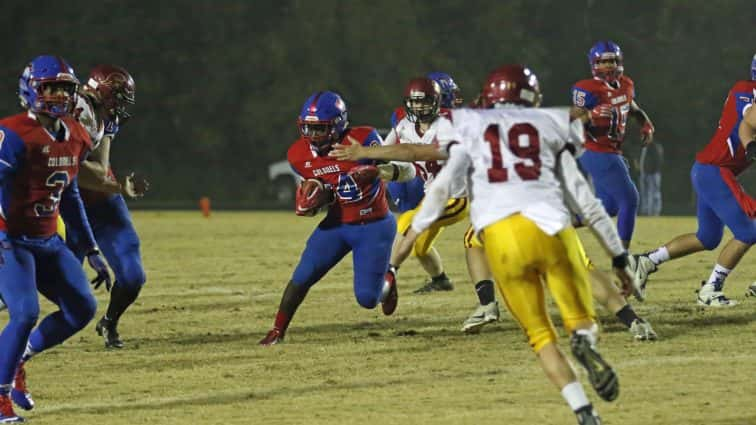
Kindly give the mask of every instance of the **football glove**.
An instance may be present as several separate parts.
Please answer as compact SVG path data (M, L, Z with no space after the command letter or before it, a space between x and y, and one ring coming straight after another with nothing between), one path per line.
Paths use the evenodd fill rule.
M756 161L756 141L752 141L746 145L746 159L750 161Z
M90 282L97 290L104 282L107 291L110 291L111 287L111 277L108 270L107 263L98 249L94 249L87 254L87 260L90 267L97 272L97 276Z
M610 120L612 117L612 106L608 104L601 104L590 110L590 119L591 123L595 124L599 123L604 120Z
M650 143L653 138L653 135L655 131L655 129L653 125L650 121L646 121L642 127L641 130L641 139L644 145Z

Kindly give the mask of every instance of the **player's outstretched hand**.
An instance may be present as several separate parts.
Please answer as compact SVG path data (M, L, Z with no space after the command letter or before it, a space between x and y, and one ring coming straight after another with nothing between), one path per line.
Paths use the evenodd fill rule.
M346 140L347 143L344 143L333 145L333 149L329 152L328 156L344 161L356 161L365 158L364 153L365 148L356 139L351 136L347 135Z
M133 172L125 177L121 183L122 194L134 199L143 197L149 189L150 185L148 181L142 176Z
M97 276L90 282L96 290L104 283L107 291L110 291L111 287L111 279L106 262L104 258L98 249L96 249L87 254L87 261L91 268L97 272Z
M621 286L621 292L624 297L627 297L632 294L634 288L633 281L634 278L631 270L627 266L622 268L613 267L613 271L617 277L620 282Z

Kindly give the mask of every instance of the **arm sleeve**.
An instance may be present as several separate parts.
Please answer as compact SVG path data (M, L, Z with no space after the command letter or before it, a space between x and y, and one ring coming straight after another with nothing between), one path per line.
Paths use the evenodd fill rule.
M398 137L397 132L395 128L392 128L391 130L383 141L382 145L393 145L398 143Z
M557 174L562 184L568 205L573 212L581 215L585 224L589 226L606 251L613 257L623 254L625 250L613 223L600 202L594 195L588 183L580 172L573 156L563 151L559 156L559 165L557 169Z
M84 206L80 196L77 177L76 177L62 193L60 207L60 212L66 224L73 227L80 234L84 236L84 244L86 247L85 254L89 252L97 247L91 228L86 215Z
M15 132L0 126L0 183L3 183L18 167L23 159L25 151L25 145L19 136Z
M408 162L391 161L391 162L384 164L378 164L377 167L387 174L391 179L391 181L404 182L411 180L416 176L416 170L414 163Z
M451 193L451 187L454 181L466 178L466 173L470 165L470 158L465 149L459 143L454 143L449 150L449 158L444 166L426 190L425 196L420 211L414 216L411 227L415 232L420 233L430 227L442 214Z

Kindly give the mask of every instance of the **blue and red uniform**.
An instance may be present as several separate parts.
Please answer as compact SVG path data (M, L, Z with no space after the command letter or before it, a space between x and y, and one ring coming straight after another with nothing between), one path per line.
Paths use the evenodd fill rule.
M711 140L696 156L696 160L691 171L691 179L697 195L697 212L699 228L696 236L708 250L716 248L721 240L725 224L731 230L735 238L741 242L753 244L756 240L756 200L748 195L737 180L737 176L753 163L746 160L744 148L738 134L738 128L746 109L753 106L756 89L756 81L737 81L730 90L721 115L717 129Z
M353 252L354 276L354 293L359 304L366 308L374 308L380 301L385 275L388 269L391 249L396 229L395 219L389 212L384 182L378 178L371 182L358 183L347 173L358 165L371 164L371 161L340 161L318 152L305 138L300 138L288 150L287 158L294 170L305 179L319 179L335 192L335 200L330 206L326 217L321 221L308 240L304 251L292 277L293 285L310 287L318 281L349 252ZM350 135L365 146L380 145L381 139L376 130L370 127L353 127L345 130L342 139Z
M630 177L628 165L622 156L621 146L625 135L627 121L635 95L634 84L629 77L622 75L612 85L599 78L580 80L572 87L572 102L576 106L590 110L600 105L611 105L611 118L592 124L586 124L585 133L585 152L579 158L580 166L590 175L598 197L609 214L618 217L618 233L623 241L631 240L634 229L639 197L637 189Z
M83 234L90 251L96 247L80 198L77 182L79 164L92 147L89 135L76 121L68 117L60 118L61 128L58 134L52 134L40 124L32 114L26 112L0 120L0 197L2 209L0 219L0 292L8 307L10 320L0 336L0 346L5 347L0 358L0 383L11 382L15 368L26 348L32 353L40 352L63 341L85 326L95 316L96 302L79 261L56 233L59 210L65 210L65 219ZM42 320L36 330L31 332L40 312L37 291L61 308Z

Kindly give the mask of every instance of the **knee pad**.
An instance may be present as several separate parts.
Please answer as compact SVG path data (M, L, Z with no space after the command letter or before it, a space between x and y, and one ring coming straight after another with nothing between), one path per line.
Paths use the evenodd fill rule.
M378 304L380 300L380 293L376 294L374 291L364 290L355 290L355 296L357 301L360 306L367 309L371 309L375 308Z
M723 229L719 229L719 231L708 231L700 229L695 235L702 244L706 250L712 250L716 249L720 242L723 236Z
M97 308L97 303L94 296L89 296L76 305L75 309L67 309L64 312L66 322L75 329L83 329L95 316Z
M126 269L117 274L116 277L118 284L130 290L139 290L143 286L146 281L146 276L144 271L141 266L135 266L130 267L126 267Z

